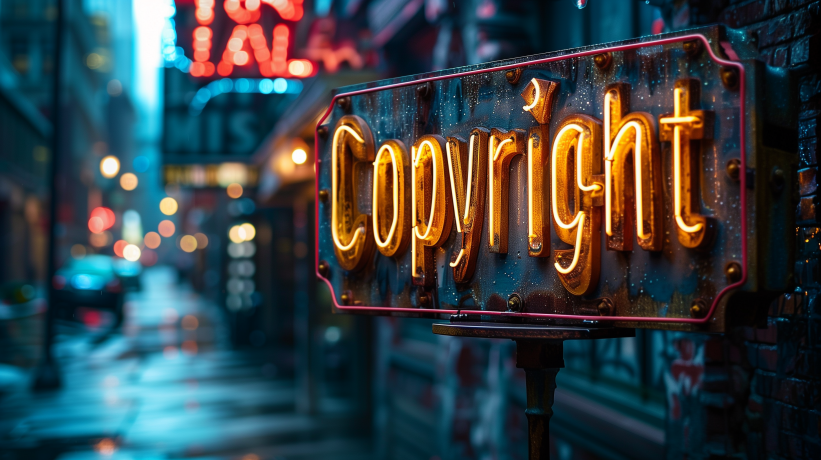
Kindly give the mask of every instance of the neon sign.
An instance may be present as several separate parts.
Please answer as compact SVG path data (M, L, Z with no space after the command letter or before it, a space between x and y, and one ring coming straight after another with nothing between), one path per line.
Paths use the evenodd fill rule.
M259 23L264 5L270 6L282 20L296 22L303 18L303 9L302 0L224 0L222 7L226 17L235 23L222 50L214 49L214 34L213 25L217 0L194 0L195 8L195 15L198 25L192 33L192 43L193 59L189 72L194 77L230 76L235 68L256 65L260 75L267 77L307 77L315 74L315 65L308 59L289 59L288 52L292 40L289 26L283 23L278 24L269 32ZM269 48L267 34L271 33L271 43Z
M789 223L775 230L758 222L767 212L789 207L788 198L748 183L744 174L729 178L722 165L752 162L765 147L747 142L756 126L745 118L754 102L745 98L745 84L733 86L724 75L732 71L744 83L748 65L720 58L703 35L690 35L600 50L556 55L495 67L449 72L419 80L342 89L327 114L335 122L321 125L317 135L318 229L318 275L330 285L339 310L396 314L465 313L488 319L501 315L527 321L564 320L618 321L662 327L724 329L730 293L769 291L761 286L787 286L788 261L768 258L767 274L758 273L752 266L777 246L788 250L793 231ZM645 76L636 52L646 61L665 64L664 75ZM682 42L701 41L707 51L696 57L682 51ZM779 168L790 168L790 155L770 153ZM520 295L524 309L509 310L505 297ZM751 225L768 236L749 235ZM608 60L593 57L608 52ZM415 89L428 84L429 92Z

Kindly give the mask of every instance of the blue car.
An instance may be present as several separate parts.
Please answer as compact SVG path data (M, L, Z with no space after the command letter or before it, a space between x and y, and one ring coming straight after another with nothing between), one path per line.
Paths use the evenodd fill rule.
M71 259L67 264L57 271L53 279L54 295L52 305L58 318L69 320L84 320L77 313L89 310L93 311L102 310L111 312L115 315L114 328L122 324L124 296L122 279L118 276L113 258L105 255L89 255L79 259Z

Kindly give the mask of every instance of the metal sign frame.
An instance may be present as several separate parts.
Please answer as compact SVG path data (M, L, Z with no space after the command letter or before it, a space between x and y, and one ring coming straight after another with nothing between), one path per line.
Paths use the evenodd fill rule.
M747 284L749 270L748 251L748 179L747 174L739 174L740 190L740 216L741 260L740 275L717 294L706 312L696 317L625 316L609 315L573 315L569 314L456 309L390 307L341 304L330 281L320 270L319 245L320 206L316 206L316 252L317 276L328 285L335 310L343 312L370 314L387 314L400 313L441 315L446 314L479 315L485 317L495 317L499 320L532 319L547 320L600 321L627 323L642 327L640 323L655 323L664 328L690 327L704 325L711 321L718 306L727 294ZM331 113L337 101L342 98L456 78L487 73L521 69L529 66L565 60L664 45L697 42L716 64L725 68L734 69L738 74L739 111L738 116L739 123L740 171L747 172L747 98L746 75L748 70L733 50L729 43L724 41L717 43L729 59L719 56L712 47L710 40L703 33L686 33L664 38L586 49L581 51L528 60L524 59L504 65L450 73L445 72L421 78L394 81L387 84L335 94L329 108L318 121L315 136L316 152L320 151L320 129ZM320 155L316 154L315 167L318 175L320 170ZM320 200L320 183L316 181L316 198Z

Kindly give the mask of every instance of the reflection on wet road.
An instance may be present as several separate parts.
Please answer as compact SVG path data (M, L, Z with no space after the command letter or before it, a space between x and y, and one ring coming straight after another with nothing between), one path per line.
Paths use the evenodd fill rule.
M175 281L175 271L160 266L144 273L143 291L128 295L126 307L126 319L122 330L101 341L86 334L64 333L59 337L56 353L61 359L64 386L56 392L36 394L21 385L16 390L0 395L0 459L171 459L178 458L258 460L267 459L370 459L371 441L344 415L322 416L298 414L295 410L295 389L293 379L279 375L265 350L231 350L218 309Z

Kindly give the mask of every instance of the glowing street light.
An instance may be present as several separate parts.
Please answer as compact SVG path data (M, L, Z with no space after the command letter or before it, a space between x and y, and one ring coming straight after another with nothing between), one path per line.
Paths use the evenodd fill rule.
M158 228L158 233L164 237L170 237L174 235L175 231L175 227L174 223L169 220L164 220L159 223Z
M291 156L292 160L295 164L300 165L304 164L307 160L307 153L304 149L298 148L293 151Z
M248 223L244 223L240 225L234 225L229 231L229 238L232 242L237 243L241 243L246 241L250 241L254 239L256 232L255 228L252 224Z
M248 223L244 223L239 227L243 230L244 234L244 240L247 241L252 241L255 236L256 232L255 228L252 224Z
M131 191L137 188L138 183L138 179L136 175L132 173L124 173L120 178L120 184L123 189L127 191Z
M238 225L234 225L229 231L229 238L232 242L237 243L242 243L245 239L245 231Z
M241 184L237 183L232 183L227 186L226 191L229 197L235 199L241 197L243 193L243 188Z
M208 244L208 238L205 234L201 233L196 233L194 236L197 242L197 247L201 249L204 249Z
M123 256L126 260L130 261L135 262L139 260L141 255L141 251L139 247L133 244L128 244L123 250Z
M105 178L111 178L115 177L118 173L120 168L120 162L114 155L110 155L103 158L100 163L100 170L102 174Z
M175 214L178 208L178 204L176 200L170 197L165 197L167 198L162 199L159 206L162 213L166 215L171 215Z
M161 242L161 236L156 232L147 232L143 239L145 246L151 249L155 249L160 246Z
M181 238L180 242L180 246L183 251L190 253L197 249L197 241L195 237L191 235L186 235Z

